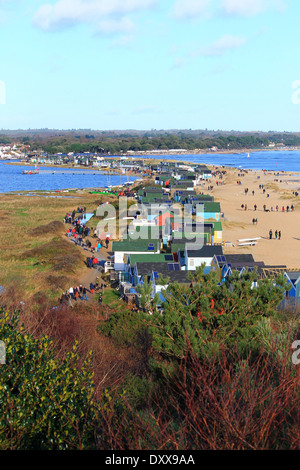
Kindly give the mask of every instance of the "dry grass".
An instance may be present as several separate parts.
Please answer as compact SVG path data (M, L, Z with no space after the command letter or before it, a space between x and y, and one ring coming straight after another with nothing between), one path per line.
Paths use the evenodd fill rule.
M63 223L59 221L55 221L48 223L49 224L39 226L33 229L29 232L29 235L34 236L39 236L49 234L54 234L59 232L63 232L65 228Z
M280 199L287 200L295 201L299 201L299 197L293 195L292 191L285 191L280 197Z
M280 190L279 186L275 183L267 183L265 186L266 189L271 190L276 192L280 192Z
M222 221L223 228L230 229L238 228L245 229L246 229L247 225L249 225L250 224L245 224L241 222L234 221L230 221L224 220L226 221Z
M42 290L48 298L57 301L57 297L61 294L61 289L70 282L74 282L77 277L83 262L79 251L74 245L67 241L64 235L65 228L63 221L65 214L80 206L85 206L88 212L94 211L101 201L94 195L81 191L80 197L68 198L47 198L40 196L31 197L12 194L1 196L0 218L1 222L0 241L0 284L8 288L13 287L18 290L18 299L26 300Z

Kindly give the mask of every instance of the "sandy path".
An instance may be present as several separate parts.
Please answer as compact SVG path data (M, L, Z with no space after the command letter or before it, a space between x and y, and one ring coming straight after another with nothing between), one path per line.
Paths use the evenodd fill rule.
M101 274L101 270L98 270L98 266L95 268L89 268L85 265L84 265L78 278L78 285L84 286L89 290L90 283L95 284L98 279L99 284L105 283L102 278ZM110 242L107 250L103 245L100 252L91 253L93 252L89 251L91 250L87 251L82 247L76 244L78 250L82 253L85 258L90 257L94 254L94 256L100 260L108 260L110 256L111 242ZM89 300L95 299L95 291L93 295L89 292L87 292L87 296ZM94 246L96 240L95 238L87 237L86 236L85 240L89 240ZM70 243L73 243L70 239Z

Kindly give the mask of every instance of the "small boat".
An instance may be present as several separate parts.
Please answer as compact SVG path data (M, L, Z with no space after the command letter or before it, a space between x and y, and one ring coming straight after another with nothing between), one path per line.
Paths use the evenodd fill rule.
M31 174L39 174L39 172L36 168L35 170L25 170L21 173L24 174L28 174L26 175Z

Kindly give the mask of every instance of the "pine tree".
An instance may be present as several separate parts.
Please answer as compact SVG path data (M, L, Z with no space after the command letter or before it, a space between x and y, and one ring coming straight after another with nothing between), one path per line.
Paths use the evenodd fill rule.
M177 283L170 284L164 296L168 299L164 304L164 315L155 315L150 322L150 331L153 336L155 349L165 358L181 360L185 357L187 351L192 348L195 354L211 354L218 350L221 345L229 349L238 348L240 353L245 353L255 346L255 337L257 333L254 327L257 322L263 318L272 316L283 297L283 293L285 289L283 277L278 277L275 282L268 279L259 280L256 287L257 273L247 271L241 275L235 271L221 286L214 271L204 276L204 268L203 266L190 276L190 285L181 285Z

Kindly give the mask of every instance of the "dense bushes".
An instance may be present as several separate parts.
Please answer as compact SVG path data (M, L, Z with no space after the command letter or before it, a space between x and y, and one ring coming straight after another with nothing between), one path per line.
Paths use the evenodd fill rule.
M22 329L15 315L11 316L3 310L0 315L0 339L5 342L7 349L7 364L0 366L0 445L2 449L76 449L135 450L256 449L300 449L299 367L292 363L291 343L299 336L299 322L296 316L283 320L276 308L284 290L283 281L279 277L276 284L265 280L258 289L253 289L253 274L247 273L241 278L234 276L220 288L214 275L204 276L200 269L186 288L174 283L166 295L168 299L163 315L149 315L133 313L128 310L113 312L105 322L97 312L87 311L70 313L66 307L47 311L42 303L31 328ZM93 356L88 353L89 348L93 349ZM23 311L23 319L29 321Z

